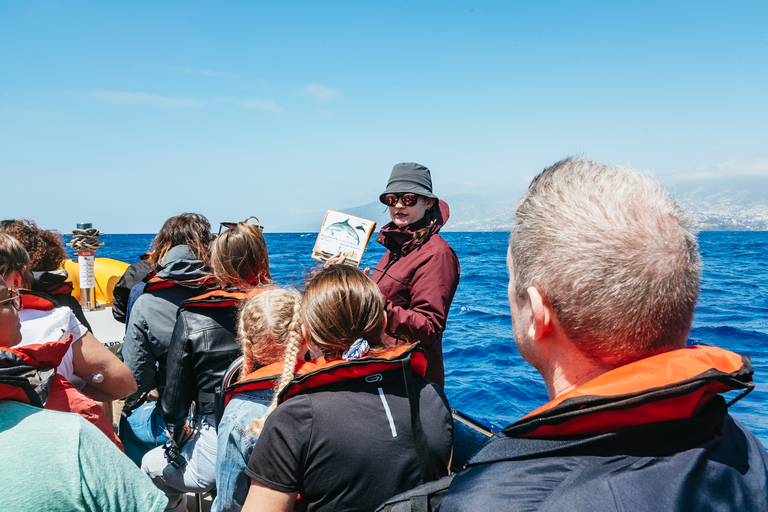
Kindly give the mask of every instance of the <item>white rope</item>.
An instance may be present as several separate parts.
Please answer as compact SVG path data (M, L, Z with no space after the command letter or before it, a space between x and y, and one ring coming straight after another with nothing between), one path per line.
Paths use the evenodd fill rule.
M68 243L66 245L77 251L96 251L104 243L98 240L98 236L104 235L94 228L89 228L87 229L73 229L71 233L67 236L73 236L72 240Z

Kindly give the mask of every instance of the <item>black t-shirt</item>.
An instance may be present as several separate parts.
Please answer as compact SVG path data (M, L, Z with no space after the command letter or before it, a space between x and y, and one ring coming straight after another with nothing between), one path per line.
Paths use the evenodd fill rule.
M288 493L299 492L309 511L359 511L372 510L391 497L419 485L422 479L411 427L410 407L405 389L402 370L394 370L375 374L382 377L369 376L317 388L293 397L277 407L267 420L263 431L254 449L245 472L252 479L274 490ZM446 398L438 386L420 377L415 377L414 386L419 397L420 415L430 454L439 476L446 475L452 448L453 422Z

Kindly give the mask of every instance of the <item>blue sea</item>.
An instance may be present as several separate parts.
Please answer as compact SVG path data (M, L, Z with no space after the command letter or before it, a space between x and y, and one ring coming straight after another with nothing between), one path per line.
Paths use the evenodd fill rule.
M446 393L452 406L495 429L500 429L548 401L540 375L519 356L513 341L507 295L506 245L508 234L500 232L443 233L458 255L461 265L461 280L451 309L443 342L446 373ZM702 290L690 338L691 343L719 346L751 357L755 372L756 389L731 407L732 414L751 429L768 448L768 335L768 232L702 232L699 236L701 253L704 262ZM310 256L317 234L282 233L266 233L272 274L278 284L301 286L307 272L317 264ZM105 235L100 238L105 244L95 256L134 262L148 247L154 235ZM386 251L372 240L360 267L374 266Z

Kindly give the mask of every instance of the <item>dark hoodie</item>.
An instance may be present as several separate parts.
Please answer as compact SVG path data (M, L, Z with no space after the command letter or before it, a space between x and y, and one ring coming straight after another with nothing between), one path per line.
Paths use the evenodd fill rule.
M438 233L449 218L449 206L443 201L439 201L437 220L430 230L429 236L423 241L413 240L413 232L427 225L425 219L400 229L392 221L382 228L376 240L388 250L377 265L372 275L382 292L386 301L387 321L386 334L397 340L422 343L427 353L427 379L444 388L444 369L442 357L442 336L446 326L447 316L460 278L460 265L455 252Z
M31 290L46 293L56 300L57 307L64 306L71 308L78 320L89 330L92 330L84 314L80 303L72 296L73 288L72 283L66 279L70 278L66 270L62 270L39 272L34 271Z
M128 306L131 289L136 285L140 283L153 271L147 260L148 254L144 254L140 260L134 263L129 266L116 284L113 290L113 305L112 309L113 317L118 321L122 323L126 323L129 310Z

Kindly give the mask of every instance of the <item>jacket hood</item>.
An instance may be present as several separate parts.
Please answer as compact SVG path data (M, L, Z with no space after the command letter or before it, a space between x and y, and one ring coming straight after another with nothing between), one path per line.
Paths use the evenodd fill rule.
M32 290L52 294L70 294L73 290L72 282L68 281L69 277L66 270L60 269L61 270L38 272L33 272Z
M501 432L511 437L553 438L597 435L648 424L694 417L700 414L719 394L740 389L745 394L754 389L752 364L749 358L717 347L691 346L642 359L609 371L538 408Z
M209 274L205 267L203 261L197 260L191 249L186 245L178 245L171 248L166 254L162 261L158 266L160 267L156 275L157 277L179 281L184 281L202 278Z
M376 241L391 251L395 253L402 251L406 252L426 242L430 237L439 232L442 227L446 224L450 215L450 208L446 202L439 200L438 203L437 218L430 230L430 235L420 242L413 240L413 233L418 230L426 226L426 220L422 219L410 225L400 228L393 222L388 223L381 229Z

